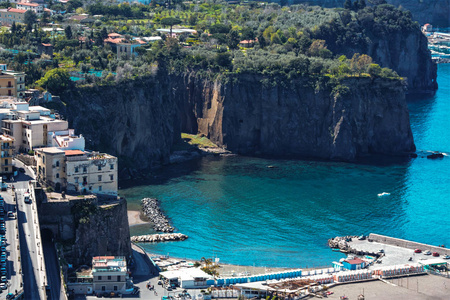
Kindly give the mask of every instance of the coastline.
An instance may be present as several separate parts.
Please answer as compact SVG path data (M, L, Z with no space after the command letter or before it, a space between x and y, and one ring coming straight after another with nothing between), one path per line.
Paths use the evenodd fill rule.
M127 211L128 217L129 228L130 227L135 226L137 225L148 224L151 222L144 220L143 220L141 211L129 210Z

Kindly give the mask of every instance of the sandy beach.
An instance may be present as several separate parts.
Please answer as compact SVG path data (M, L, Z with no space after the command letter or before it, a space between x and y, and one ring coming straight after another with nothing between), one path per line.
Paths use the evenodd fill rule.
M148 224L149 222L141 219L141 212L139 211L128 211L128 218L129 226L139 225L140 224Z

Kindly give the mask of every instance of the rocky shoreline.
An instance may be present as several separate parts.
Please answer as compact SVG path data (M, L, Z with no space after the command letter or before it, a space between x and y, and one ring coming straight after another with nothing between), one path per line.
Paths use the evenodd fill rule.
M338 237L340 236L333 238L332 238L328 240L328 246L333 249L339 249L341 253L342 252L348 254L352 253L353 254L361 256L364 255L370 255L378 258L381 254L382 253L368 252L362 251L351 248L348 242L352 241L352 239L357 239L360 237L356 236L344 236Z
M177 241L181 241L185 240L189 237L188 236L180 233L170 233L166 234L157 234L147 235L135 236L131 237L131 242L154 242L152 243L158 242Z
M141 200L141 204L143 212L149 219L153 224L153 229L156 231L165 232L169 233L173 232L175 228L170 225L169 221L162 211L160 210L159 205L159 201L154 198L145 198Z

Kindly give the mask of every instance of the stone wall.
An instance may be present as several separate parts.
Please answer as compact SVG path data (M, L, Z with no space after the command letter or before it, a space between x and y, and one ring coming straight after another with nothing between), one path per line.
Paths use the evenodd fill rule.
M380 243L401 247L409 249L421 249L422 251L426 251L437 252L441 255L450 255L450 249L416 242L386 236L382 235L376 234L371 233L369 236L369 240Z

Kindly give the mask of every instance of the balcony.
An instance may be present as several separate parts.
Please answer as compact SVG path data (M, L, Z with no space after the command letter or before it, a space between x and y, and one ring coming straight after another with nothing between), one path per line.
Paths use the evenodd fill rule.
M15 87L12 85L8 85L4 86L0 85L0 88L3 89L10 89Z

